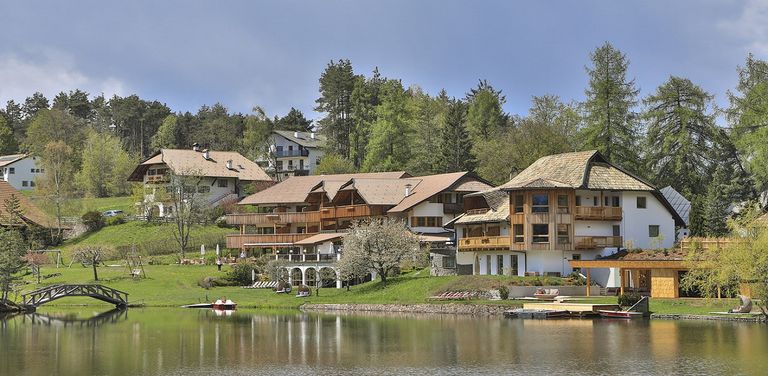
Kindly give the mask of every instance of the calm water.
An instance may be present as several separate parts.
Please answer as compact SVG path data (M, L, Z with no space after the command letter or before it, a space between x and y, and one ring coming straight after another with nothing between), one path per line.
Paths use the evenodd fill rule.
M207 310L159 309L132 309L116 315L104 315L86 320L99 312L64 313L42 310L40 315L17 316L0 322L0 375L131 375L154 374L168 375L349 374L361 375L402 374L695 374L729 375L742 374L768 375L768 327L763 325L714 322L564 320L545 321L441 316L348 315L288 313L274 314L243 310L228 317L220 317Z

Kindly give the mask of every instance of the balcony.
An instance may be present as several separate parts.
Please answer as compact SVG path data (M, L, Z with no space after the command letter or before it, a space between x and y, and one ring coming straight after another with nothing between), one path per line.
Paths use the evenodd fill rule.
M588 249L595 249L611 247L623 247L623 238L620 236L574 236L575 249L587 250Z
M310 237L316 234L310 233L292 234L238 234L228 235L226 238L226 248L239 248L280 246L291 245L296 242Z
M603 220L618 221L622 220L622 207L595 207L575 206L575 219L580 220Z
M329 263L336 262L340 258L340 254L286 254L275 254L275 260L283 260L294 263Z
M168 181L166 175L145 175L144 179L144 183L147 184L157 184L164 183Z
M384 213L383 208L378 206L362 205L350 205L346 206L341 206L321 208L320 211L320 216L322 220L341 218L350 218L374 216L383 215Z
M446 214L460 214L464 212L463 208L463 204L455 203L443 203L443 212Z
M284 157L308 157L309 155L309 150L305 149L301 149L303 150L279 150L275 151L275 157L279 158Z
M480 249L509 249L511 241L509 236L488 236L484 237L469 237L460 239L459 244L459 251L468 251Z
M284 212L262 213L253 213L231 214L226 216L227 223L231 225L265 225L296 223L315 223L320 222L320 211L310 211L308 212Z

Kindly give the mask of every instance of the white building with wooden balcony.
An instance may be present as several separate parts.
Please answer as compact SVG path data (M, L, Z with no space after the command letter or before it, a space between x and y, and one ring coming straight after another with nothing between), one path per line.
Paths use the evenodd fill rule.
M276 180L281 181L294 176L304 176L313 175L323 156L322 148L325 143L325 137L315 132L305 132L282 130L275 130L271 133L269 150L256 162L269 173L275 176Z
M246 189L257 191L272 185L274 181L254 162L249 160L237 152L219 151L210 151L196 146L191 149L162 149L138 165L127 180L144 183L144 206L152 212L144 214L159 217L172 215L172 206L164 197L170 181L175 176L197 176L195 186L188 188L196 191L198 201L208 206L217 206L236 202L245 196Z
M473 274L542 275L567 275L574 271L569 265L570 260L589 260L614 253L620 249L655 249L672 247L675 242L676 226L685 226L684 222L662 194L648 182L610 163L597 150L547 156L539 159L507 183L491 190L464 196L465 214L448 225L456 229L458 247L457 260L460 269L471 270ZM594 280L606 287L617 286L618 278L612 269L602 273L596 270Z
M333 263L338 259L345 230L357 219L386 216L402 218L413 232L419 234L424 242L430 243L434 252L447 255L447 268L455 269L455 249L451 245L453 234L442 226L461 214L464 195L491 188L490 184L472 174L463 172L415 177L403 172L384 172L355 174L296 176L243 199L240 204L255 207L256 213L231 214L227 216L227 223L240 226L240 233L227 236L227 247L253 254L268 254L291 263L288 268L293 283L316 283L316 276L324 269L335 270Z

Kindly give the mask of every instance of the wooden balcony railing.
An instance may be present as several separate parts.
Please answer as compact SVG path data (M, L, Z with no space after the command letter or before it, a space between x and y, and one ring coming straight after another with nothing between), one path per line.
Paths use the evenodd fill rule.
M345 206L325 207L320 209L320 215L321 219L350 218L384 215L384 211L382 207L378 206L362 205L349 205Z
M464 212L463 208L463 204L455 203L443 203L443 212L446 214L459 214Z
M163 183L168 181L166 175L145 175L144 182L150 184L156 184Z
M687 252L695 249L698 250L706 250L722 248L735 243L743 241L737 238L715 238L693 237L685 238L680 242L680 247L683 252Z
M301 234L238 234L228 235L226 238L226 244L227 248L243 248L264 246L264 247L285 245L289 245L317 234L307 233L303 233Z
M458 251L466 251L478 249L508 249L511 243L509 236L487 236L483 237L469 237L460 239L459 244Z
M578 220L622 220L622 207L595 207L575 206L575 218Z
M320 211L311 211L309 212L284 212L262 213L251 213L231 214L226 216L227 223L231 225L245 225L274 224L301 223L313 223L320 222Z
M294 263L329 263L336 262L340 258L340 254L288 254L282 253L280 254L275 254L275 260L283 260L288 261Z
M623 238L620 236L574 236L575 249L593 249L611 247L619 247L623 246Z

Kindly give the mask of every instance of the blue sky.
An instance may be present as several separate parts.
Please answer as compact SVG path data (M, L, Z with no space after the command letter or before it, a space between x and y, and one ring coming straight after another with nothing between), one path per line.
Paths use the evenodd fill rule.
M21 100L38 90L51 98L57 91L83 88L92 93L132 95L163 101L176 111L196 111L201 105L221 102L233 111L248 112L255 105L261 106L271 115L283 115L293 105L315 119L312 109L318 94L318 77L330 59L350 58L357 73L368 73L377 65L384 76L402 79L405 85L416 85L433 94L445 87L450 95L460 97L480 79L486 79L507 95L506 111L525 115L532 95L557 94L566 101L583 100L589 52L607 40L620 49L631 59L630 72L645 97L671 75L686 76L714 95L718 104L726 105L726 90L735 87L736 69L750 52L763 59L768 58L768 1L747 0L733 1L690 0L678 1L212 1L22 1L0 4L0 101Z

